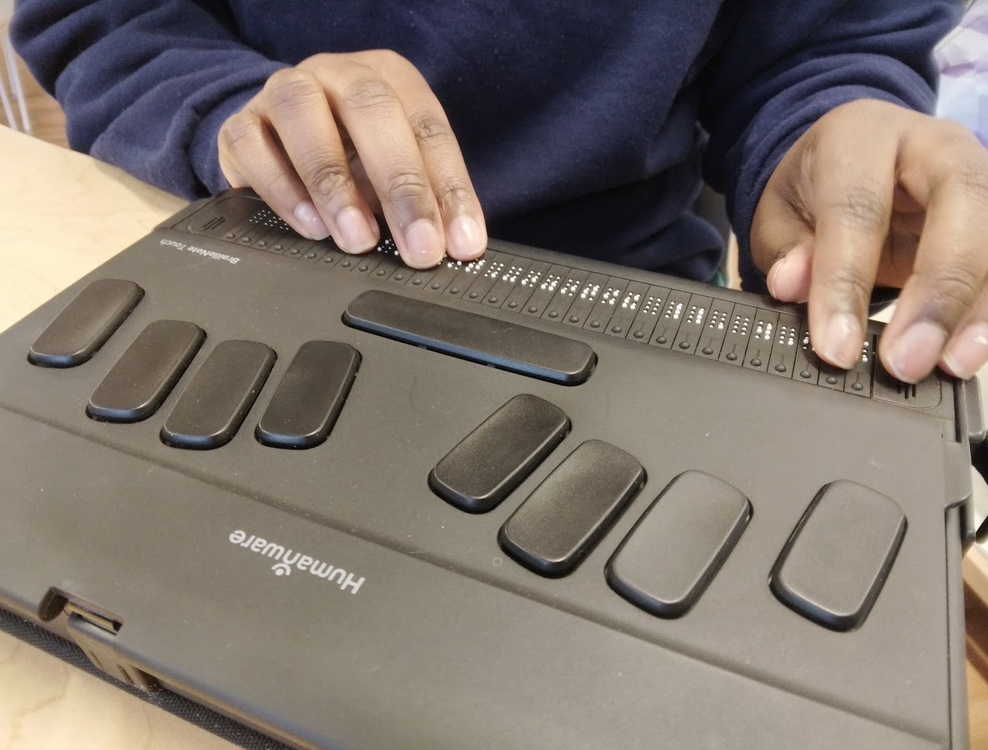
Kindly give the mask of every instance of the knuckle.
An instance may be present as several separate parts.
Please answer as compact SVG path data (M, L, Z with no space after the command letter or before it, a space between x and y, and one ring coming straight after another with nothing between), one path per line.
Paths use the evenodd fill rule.
M412 169L406 169L395 172L389 179L386 191L385 200L392 205L399 205L409 203L421 203L427 200L431 189L429 182L425 175L420 171Z
M369 75L361 75L347 83L343 92L344 99L351 108L360 110L365 109L373 110L393 107L397 101L397 95L389 84L380 77Z
M451 128L439 117L431 112L419 112L409 116L409 122L416 139L423 147L441 147L452 143L453 138Z
M988 164L983 163L975 164L967 163L962 165L958 172L959 179L966 196L977 204L979 208L984 209L988 208Z
M439 186L436 192L436 197L440 205L444 210L471 202L472 198L472 191L463 184L458 182L447 182Z
M294 184L290 175L280 170L271 170L257 176L251 180L251 185L263 199L274 204L291 203L291 197L294 193Z
M941 148L946 147L948 148L960 146L967 146L977 141L973 134L966 126L954 121L945 119L936 121L936 126L939 130L942 143Z
M265 85L265 91L272 106L277 107L304 101L318 94L321 90L316 78L313 74L306 70L298 68L287 68L276 72L269 78Z
M802 221L804 225L811 229L815 229L816 220L813 214L808 207L800 191L794 183L785 180L778 188L777 195L779 199L791 214L797 217Z
M961 267L955 267L942 270L932 279L932 286L935 297L941 304L950 307L968 307L978 298L982 284L978 276L969 269Z
M382 64L389 66L402 67L412 67L410 61L395 50L383 48L375 51L374 54Z
M353 186L353 178L347 165L341 163L329 161L325 161L308 166L304 174L304 182L315 195L324 199L350 190Z
M241 151L247 146L257 141L261 135L261 126L259 120L242 109L230 117L225 121L221 129L221 134L231 152Z
M891 212L891 208L888 200L871 187L860 186L849 190L833 207L839 220L844 227L851 230L865 232L871 234L884 234L887 230Z

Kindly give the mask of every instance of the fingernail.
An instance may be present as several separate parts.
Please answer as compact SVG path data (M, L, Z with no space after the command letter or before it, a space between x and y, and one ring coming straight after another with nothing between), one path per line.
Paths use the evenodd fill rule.
M435 226L430 220L421 219L412 223L405 232L406 249L409 255L408 261L410 265L425 268L433 266L440 262L443 254L443 248L440 236Z
M905 382L917 382L928 375L940 359L942 350L946 340L946 332L940 325L927 321L921 321L914 324L905 331L891 347L888 357L888 365L895 377Z
M349 253L361 253L374 247L378 243L378 238L365 216L359 209L351 206L344 209L338 213L336 217L337 239L341 249Z
M828 361L837 366L847 369L854 367L857 362L862 347L863 337L860 324L856 317L849 313L836 313L830 320L822 346L816 347L818 354Z
M769 292L773 297L778 298L777 288L778 284L778 276L782 271L783 265L785 264L787 256L784 256L774 263L770 269L766 279L766 282Z
M979 371L988 360L988 324L981 322L970 324L964 328L944 354L943 361L954 375L963 379L969 379Z
M331 234L318 213L314 205L310 202L303 202L297 205L293 213L295 218L300 225L303 233L308 239L317 240L321 240L326 238Z
M450 249L457 259L462 260L472 259L482 254L486 248L486 234L476 220L469 216L464 215L454 219L449 228Z

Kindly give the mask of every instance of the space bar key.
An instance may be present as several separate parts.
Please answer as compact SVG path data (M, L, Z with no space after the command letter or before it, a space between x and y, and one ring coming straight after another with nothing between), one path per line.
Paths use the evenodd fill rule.
M529 376L566 385L577 385L586 381L595 365L594 350L583 342L494 318L386 292L371 290L363 293L351 301L344 315L344 322L349 326L436 351Z

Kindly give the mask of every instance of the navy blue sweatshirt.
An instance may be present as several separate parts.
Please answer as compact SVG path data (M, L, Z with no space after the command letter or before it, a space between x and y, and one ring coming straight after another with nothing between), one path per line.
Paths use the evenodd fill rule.
M410 59L429 81L452 122L485 212L491 236L704 280L714 274L722 253L720 235L691 212L702 177L725 197L742 248L742 274L749 289L764 285L746 252L751 220L763 186L785 151L806 128L829 109L852 99L872 97L930 112L936 75L931 49L960 16L959 0L616 0L612 2L460 0L322 0L18 0L11 31L14 44L40 82L56 95L66 112L70 144L176 194L192 198L227 187L218 165L216 140L220 124L252 97L275 70L317 53L390 48Z

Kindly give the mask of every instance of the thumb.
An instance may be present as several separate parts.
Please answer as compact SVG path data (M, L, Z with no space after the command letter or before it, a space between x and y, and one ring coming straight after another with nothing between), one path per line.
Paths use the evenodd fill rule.
M769 293L780 302L803 303L809 298L814 230L814 223L807 205L806 193L812 193L812 186L806 182L806 134L790 148L777 166L764 188L756 207L750 231L750 252L755 265L765 274Z
M813 241L809 238L800 242L790 249L772 264L767 276L767 284L769 292L774 298L782 302L793 303L802 303L808 301L811 283Z

